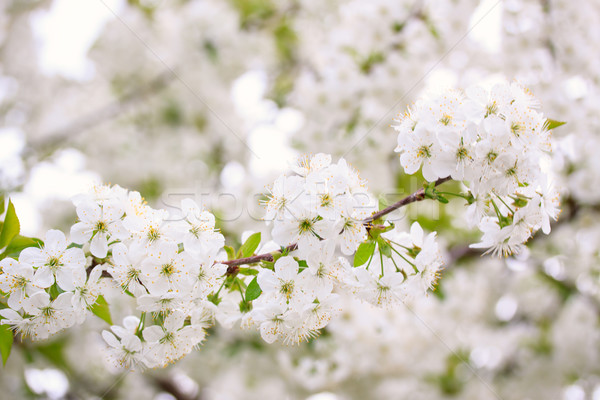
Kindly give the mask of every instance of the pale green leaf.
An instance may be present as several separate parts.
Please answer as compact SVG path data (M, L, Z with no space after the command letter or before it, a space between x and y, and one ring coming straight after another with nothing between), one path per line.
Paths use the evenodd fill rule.
M20 231L20 224L16 214L14 206L10 200L9 201L1 233L0 234L0 248L5 248Z
M91 308L92 313L108 323L110 325L112 325L112 320L108 304L104 297L101 294L97 299L95 304Z
M261 234L262 233L259 232L252 234L245 242L240 249L242 257L249 257L253 255L255 251L258 247L261 241Z
M255 299L259 297L262 292L262 290L259 285L257 281L257 280L256 276L249 284L246 290L245 299L247 302Z
M368 242L364 242L360 244L354 256L354 266L357 267L362 265L368 262L368 261L372 256L374 252L376 246L374 242L370 241Z
M14 338L13 337L13 333L9 325L0 325L0 352L2 359L3 365L6 365L6 363L10 354Z

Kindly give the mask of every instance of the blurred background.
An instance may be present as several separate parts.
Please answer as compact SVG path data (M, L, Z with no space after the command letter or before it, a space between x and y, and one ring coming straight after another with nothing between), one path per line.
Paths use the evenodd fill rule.
M401 225L416 220L439 235L447 247L446 268L437 291L408 308L385 311L345 298L346 309L316 340L294 347L267 345L254 333L215 327L201 349L165 370L117 372L103 359L102 320L89 318L87 323L41 343L25 342L17 346L0 375L0 399L301 399L318 400L375 399L535 399L600 400L600 156L600 1L538 0L47 0L1 0L0 5L0 190L11 195L25 235L38 236L51 227L67 230L76 218L70 198L95 183L113 183L141 192L152 206L167 207L183 195L195 197L219 217L218 225L230 243L239 243L243 231L265 231L257 199L297 154L324 152L346 158L368 180L370 191L390 201L419 188L422 180L403 175L394 148L397 142L392 120L424 92L502 80L518 81L536 94L547 117L568 122L554 131L554 166L562 192L563 213L548 237L534 236L525 255L499 260L473 254L465 247L479 237L464 224L462 203L456 201L438 211L422 204L409 210ZM110 304L115 322L128 311L115 300Z

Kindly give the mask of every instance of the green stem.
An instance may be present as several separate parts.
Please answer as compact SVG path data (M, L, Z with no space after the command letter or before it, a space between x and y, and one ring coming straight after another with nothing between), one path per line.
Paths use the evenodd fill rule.
M508 209L513 215L514 213L514 212L510 207L500 196L494 193L498 198Z
M415 273L418 273L419 271L415 264L411 262L406 258L399 252L390 244L390 248L397 254L405 261L412 266Z
M463 194L448 192L437 191L437 193L444 195L446 195L458 197L462 198L468 201L469 201L469 196Z

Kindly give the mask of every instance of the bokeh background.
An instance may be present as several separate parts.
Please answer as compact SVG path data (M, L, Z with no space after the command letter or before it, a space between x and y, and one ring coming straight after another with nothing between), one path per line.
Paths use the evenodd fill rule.
M167 207L182 195L196 197L219 217L218 225L230 243L238 243L246 230L266 232L257 199L297 154L323 152L346 158L368 180L371 191L390 201L419 187L421 180L403 175L394 151L393 118L424 92L502 80L517 81L529 88L541 102L545 115L568 123L554 131L553 164L562 193L563 213L548 237L534 236L525 255L498 260L472 253L465 247L479 236L466 228L460 201L435 210L423 205L410 208L401 224L415 220L438 233L446 247L446 268L436 292L416 302L411 309L381 310L348 298L344 312L316 340L294 347L264 344L255 333L214 327L202 348L168 369L137 372L113 370L103 358L102 321L96 318L47 342L16 344L7 365L0 369L0 399L298 399L321 400L380 399L600 399L600 41L600 0L1 0L0 5L0 190L9 194L15 204L23 235L39 236L49 227L67 229L76 219L70 198L95 182L113 183L139 191L155 207ZM127 308L116 302L110 303L114 321L123 317Z

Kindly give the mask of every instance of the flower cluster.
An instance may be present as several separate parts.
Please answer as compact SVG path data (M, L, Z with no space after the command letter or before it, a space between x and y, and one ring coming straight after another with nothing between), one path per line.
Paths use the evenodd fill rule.
M415 296L426 293L428 289L433 289L437 282L442 265L442 257L436 239L436 232L425 234L418 222L413 222L409 233L401 231L397 228L381 234L377 244L377 248L364 264L352 270L356 280L353 290L359 298L377 306L390 307L406 301L411 301Z
M419 100L398 122L395 128L398 132L398 145L395 151L400 153L400 162L406 173L412 174L420 169L425 179L431 182L449 176L466 184L468 192L464 197L469 201L468 222L473 226L477 226L484 234L481 242L472 247L487 248L495 254L507 255L519 252L532 233L541 228L547 234L550 230L550 220L558 217L558 193L554 187L549 169L549 154L551 150L549 122L537 109L540 105L527 90L514 83L496 85L489 90L479 87L471 87L465 92L450 90L440 95Z
M12 324L23 336L35 339L44 339L61 330L83 321L89 305L94 304L100 292L100 280L101 270L98 266L86 274L86 257L80 248L68 246L68 242L64 234L57 230L51 230L46 233L43 247L28 247L20 253L18 260L6 258L0 262L0 290L8 296L7 308L0 310L0 315L6 319L2 322Z
M272 237L275 242L283 247L296 243L300 254L306 255L316 248L320 240L329 239L338 244L343 254L351 256L366 238L367 232L362 221L376 211L372 197L368 192L365 183L358 174L344 159L340 159L337 164L332 164L330 155L320 153L312 157L302 156L291 166L295 175L282 175L275 181L266 205L265 220L273 221Z
M325 240L316 245L302 265L291 256L283 256L274 263L273 270L262 269L256 279L263 293L254 304L254 308L248 315L248 323L257 325L264 340L270 343L276 340L294 344L316 335L320 329L327 325L339 308L337 304L338 294L333 293L334 289L339 290L343 288L350 273L350 265L344 257L335 257L335 241Z
M297 343L317 335L340 309L340 294L350 294L379 307L392 307L434 289L443 262L435 232L426 234L416 221L408 233L382 217L394 207L378 213L364 181L343 159L333 164L330 155L320 153L311 157L301 157L292 167L293 175L281 175L275 182L266 201L266 219L271 226L276 252L253 256L260 246L261 234L251 234L237 252L227 245L215 226L215 216L190 199L184 199L174 213L148 206L139 193L116 186L97 186L73 199L78 217L70 232L72 245L61 231L50 230L41 245L23 249L16 260L8 257L0 262L0 291L6 295L8 308L1 310L4 324L9 324L24 335L39 340L86 319L86 315L107 306L105 297L115 289L131 297L140 316L129 315L101 335L109 346L108 357L120 367L162 367L184 356L205 339L205 329L216 321L225 327L256 327L266 342ZM546 184L548 175L540 169L550 145L544 119L533 108L536 104L529 94L515 85L495 87L490 93L470 89L466 96L454 91L435 99L423 101L398 124L400 160L407 173L413 173L421 167L427 181L449 176L466 183L469 193L461 196L469 200L469 218L485 232L481 245L505 253L518 250L534 228L549 231L549 219L556 216L552 185ZM428 185L421 196L411 195L406 199L443 198L434 185ZM347 257L354 256L352 265Z
M150 367L161 366L181 358L204 339L207 315L205 311L208 296L223 279L226 266L215 262L217 254L224 246L224 237L215 230L215 217L210 213L203 210L191 199L183 200L178 215L170 215L166 210L157 210L146 205L138 192L130 192L118 186L98 186L89 193L74 197L74 202L79 220L71 229L72 247L62 232L54 230L47 232L42 248L30 247L21 252L18 261L8 258L1 261L0 290L8 295L8 308L1 311L6 320L25 336L42 339L76 323L81 323L100 295L113 283L125 293L135 298L138 310L142 312L141 320L133 316L125 318L123 326L112 326L112 332L104 331L103 336L111 348L110 355L117 364L127 367L137 364Z

